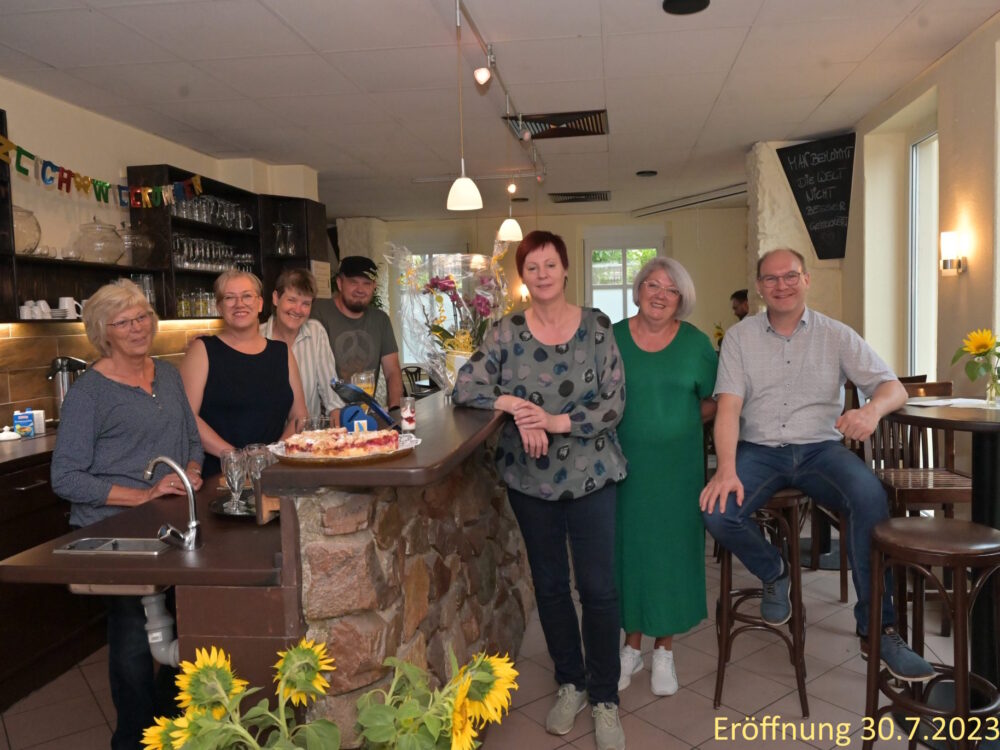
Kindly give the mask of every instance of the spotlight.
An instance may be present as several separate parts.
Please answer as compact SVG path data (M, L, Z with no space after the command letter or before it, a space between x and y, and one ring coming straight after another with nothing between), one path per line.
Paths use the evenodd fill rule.
M517 188L516 183L512 182L507 185L507 192L512 195L516 192Z
M487 67L479 67L474 70L474 78L479 85L484 86L489 82L492 76L491 70Z
M532 139L532 135L530 130L525 127L522 131L520 136L523 141L527 142Z

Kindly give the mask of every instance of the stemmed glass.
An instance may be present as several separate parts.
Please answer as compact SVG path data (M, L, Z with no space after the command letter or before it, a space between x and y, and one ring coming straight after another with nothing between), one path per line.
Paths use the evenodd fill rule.
M247 462L245 453L238 449L226 449L220 456L222 469L231 495L229 502L225 506L225 512L233 514L238 513L241 509L240 499L247 472Z
M247 460L247 465L249 474L254 487L254 496L255 502L259 501L260 484L259 484L262 471L270 464L271 458L270 452L266 445L258 443L247 445L244 450Z
M372 371L361 371L354 373L351 377L351 383L359 388L369 396L373 398L375 390L375 373ZM367 413L368 409L368 405L362 404L362 409Z

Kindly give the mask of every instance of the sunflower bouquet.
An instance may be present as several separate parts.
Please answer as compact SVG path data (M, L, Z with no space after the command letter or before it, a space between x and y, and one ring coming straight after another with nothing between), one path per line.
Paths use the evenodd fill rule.
M487 723L499 723L510 706L510 691L517 689L516 678L518 674L509 658L479 653L469 663L459 669L455 656L451 655L452 677L442 688L434 690L430 688L428 672L414 665L394 658L386 659L385 664L395 670L388 689L371 691L358 700L358 724L365 747L374 750L397 748L401 750L469 750L479 746L478 733Z
M965 371L970 381L975 381L984 375L988 376L986 395L987 404L994 407L997 403L997 399L1000 394L1000 374L998 374L998 365L1000 365L1000 347L994 334L990 329L978 329L970 332L956 352L952 360L953 365L968 354L969 359L965 364Z
M176 718L156 717L154 725L145 730L142 742L147 750L212 750L224 748L243 748L250 750L265 748L319 748L337 750L341 744L337 725L323 718L296 726L293 706L302 706L324 694L329 685L322 673L334 670L333 661L326 653L326 645L303 638L297 645L279 653L279 661L275 664L277 708L271 712L267 697L245 712L240 711L243 699L260 690L234 676L229 657L222 649L196 649L196 662L180 662L181 671L176 680L179 690L177 701L184 714Z

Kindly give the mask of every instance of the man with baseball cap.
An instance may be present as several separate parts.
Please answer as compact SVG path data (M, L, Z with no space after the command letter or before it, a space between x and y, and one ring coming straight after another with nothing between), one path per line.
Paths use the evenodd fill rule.
M371 305L374 295L378 269L371 259L361 256L348 256L343 258L336 278L336 291L333 300L315 300L312 315L323 324L329 335L338 377L348 382L356 372L373 371L377 382L380 367L386 379L387 404L389 408L398 408L403 394L403 382L396 340L388 314Z

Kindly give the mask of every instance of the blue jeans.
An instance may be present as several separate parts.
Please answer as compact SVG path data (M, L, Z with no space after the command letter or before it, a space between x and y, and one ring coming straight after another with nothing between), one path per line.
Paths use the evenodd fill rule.
M117 713L117 724L111 740L111 750L139 750L144 729L152 725L155 716L175 716L179 711L174 700L176 692L173 682L177 672L175 668L161 665L156 669L147 640L144 609L139 596L105 596L107 608L107 632L109 652L109 677L112 697ZM169 596L171 610L173 596Z
M765 582L773 582L781 573L781 557L777 549L766 540L751 515L766 504L774 493L786 488L798 489L820 504L846 516L848 527L848 556L858 600L854 610L858 635L866 636L869 623L871 535L873 527L889 516L886 494L880 482L862 460L837 441L772 447L741 441L737 447L736 472L744 488L744 503L738 507L733 493L728 497L725 512L703 513L705 525L716 540L738 557L750 572ZM882 602L882 627L894 624L895 618L891 594L891 574L887 569L885 591Z
M619 646L620 615L614 573L616 486L610 482L605 487L580 498L559 501L541 500L508 488L508 496L523 536L531 570L539 616L549 653L555 666L555 678L560 685L569 683L588 692L590 703L618 703L617 685L620 671ZM567 538L572 556L576 586L582 606L582 651L581 646L581 627L571 595Z

